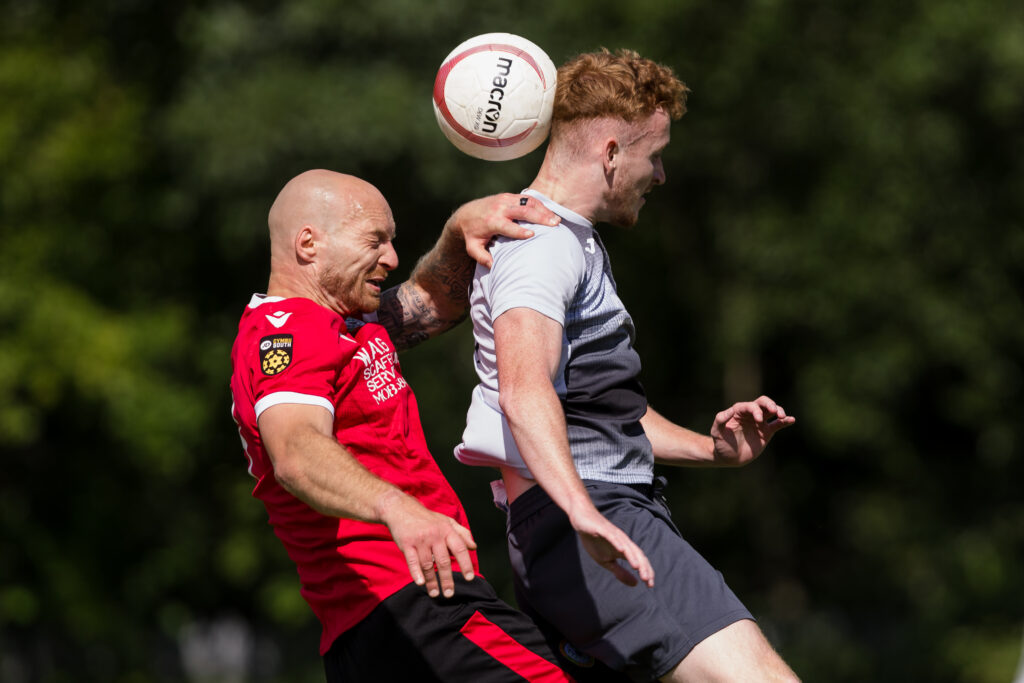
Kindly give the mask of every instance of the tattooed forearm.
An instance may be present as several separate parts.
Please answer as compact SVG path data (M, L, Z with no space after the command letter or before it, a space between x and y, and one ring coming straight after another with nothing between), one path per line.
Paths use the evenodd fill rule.
M407 281L383 293L377 319L388 331L399 350L410 348L429 338L449 329L465 319L469 303L469 287L475 268L475 263L468 255L460 231L447 224L438 241L432 249L419 260Z
M381 304L378 310L378 322L387 329L397 350L401 351L415 346L431 337L456 325L466 317L465 305L461 307L461 311L453 316L443 316L436 306L430 304L413 284L408 281L381 294Z
M432 298L434 306L449 316L463 314L468 306L469 299L468 290L475 268L475 262L466 255L464 243L460 240L450 239L441 239L435 249L423 256L416 265L409 281L415 283Z

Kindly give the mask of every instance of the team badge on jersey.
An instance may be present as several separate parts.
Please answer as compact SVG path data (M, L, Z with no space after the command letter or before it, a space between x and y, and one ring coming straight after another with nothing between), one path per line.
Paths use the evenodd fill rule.
M288 334L266 336L261 339L259 347L262 372L266 375L275 375L284 371L291 364L293 347L293 336Z

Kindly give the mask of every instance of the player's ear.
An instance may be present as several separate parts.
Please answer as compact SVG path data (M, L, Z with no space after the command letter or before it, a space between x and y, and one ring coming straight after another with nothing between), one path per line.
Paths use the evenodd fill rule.
M296 235L295 240L295 248L296 256L300 261L305 263L312 262L315 258L317 250L317 244L313 230L310 225L304 225Z
M606 177L610 179L614 173L616 164L618 160L620 149L617 139L613 137L610 137L605 139L602 149L602 158L604 170Z

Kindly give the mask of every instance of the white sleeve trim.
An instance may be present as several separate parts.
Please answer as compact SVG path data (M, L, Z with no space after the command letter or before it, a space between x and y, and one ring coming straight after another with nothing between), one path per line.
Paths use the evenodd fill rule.
M333 417L335 413L334 408L330 401L323 397L293 392L276 392L263 397L257 401L254 408L257 419L267 409L275 405L284 404L294 404L315 405L320 406L328 410Z

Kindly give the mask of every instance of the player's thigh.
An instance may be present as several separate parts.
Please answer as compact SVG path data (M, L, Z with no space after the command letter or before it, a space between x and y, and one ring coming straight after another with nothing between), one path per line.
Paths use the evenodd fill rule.
M774 650L756 623L746 618L736 622L712 634L697 644L677 666L659 680L672 683L682 683L749 680L764 681L798 681L791 670Z
M517 577L517 591L544 620L554 625L576 650L596 657L612 668L634 676L654 678L670 670L708 635L739 619L751 616L725 584L720 574L692 549L652 502L624 487L588 485L588 491L601 512L643 548L657 573L654 589L625 586L587 555L563 513L551 504L519 517L514 503L509 549ZM522 498L538 490L532 488Z

